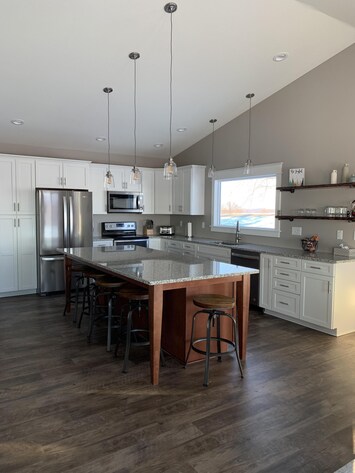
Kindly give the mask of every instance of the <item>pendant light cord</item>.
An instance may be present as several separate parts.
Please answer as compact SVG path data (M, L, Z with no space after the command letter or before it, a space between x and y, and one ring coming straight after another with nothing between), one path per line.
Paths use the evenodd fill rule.
M110 92L108 92L107 95L107 126L108 130L107 134L108 150L108 171L110 171L110 155L111 151L110 138L110 98Z
M250 162L251 146L251 102L253 94L248 94L250 95L249 100L250 104L249 105L249 135L248 152L248 162Z
M172 87L173 77L173 26L172 13L170 13L170 117L169 134L170 146L169 150L169 154L170 160L172 157L172 126L173 104Z
M136 168L137 148L137 136L136 132L137 128L137 114L136 95L137 91L136 66L136 59L134 59L134 169Z
M214 134L215 124L213 121L212 126L213 126L212 137L212 155L211 159L212 167L214 167Z

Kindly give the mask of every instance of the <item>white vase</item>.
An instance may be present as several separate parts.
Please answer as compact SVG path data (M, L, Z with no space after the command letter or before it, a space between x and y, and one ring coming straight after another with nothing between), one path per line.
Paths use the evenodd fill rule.
M333 170L331 173L330 178L330 184L337 184L337 170Z

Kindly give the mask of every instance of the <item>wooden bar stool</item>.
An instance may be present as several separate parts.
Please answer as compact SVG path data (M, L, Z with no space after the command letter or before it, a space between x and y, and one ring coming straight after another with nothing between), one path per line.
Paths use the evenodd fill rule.
M77 319L78 307L80 291L80 284L82 284L84 280L83 274L88 268L87 266L78 264L72 264L71 268L72 280L74 280L75 293L70 295L70 302L75 304L75 308L73 316L73 323L76 323ZM67 307L66 303L63 313L63 317L66 315Z
M238 352L237 343L238 337L236 320L232 315L226 312L232 310L235 306L235 302L234 298L222 295L214 294L202 294L193 297L193 301L196 306L202 309L195 313L193 317L192 324L191 338L189 350L187 355L185 367L186 367L191 350L201 354L205 355L205 369L203 385L207 387L209 380L209 370L210 356L218 355L218 361L221 361L221 356L235 351L242 379L244 376L241 361ZM207 332L205 337L195 339L195 319L201 314L207 314ZM221 330L220 323L222 317L230 319L232 324L233 332L233 339L228 339L221 336ZM211 349L211 340L217 342L217 351L212 353ZM216 336L211 336L211 327L217 324L217 332ZM228 344L227 350L221 351L221 342ZM206 350L197 347L200 343L205 343Z
M90 316L91 305L92 301L92 292L93 292L96 280L104 277L104 274L89 268L85 268L87 269L83 273L83 277L84 287L82 301L82 308L79 320L77 326L80 329L82 321L84 315ZM77 311L77 305L76 308Z
M126 339L124 361L122 373L128 373L129 354L131 346L150 346L149 335L149 329L138 327L134 328L133 321L133 314L136 312L140 318L143 312L147 319L148 317L148 305L149 295L147 290L138 286L128 284L119 290L119 297L127 302L125 305L129 310L127 316ZM118 339L115 351L116 357L119 343L119 337ZM164 364L164 356L161 349L161 356L162 364ZM122 312L124 309L123 305Z
M111 351L111 345L112 327L112 318L117 316L113 316L113 306L119 294L119 289L126 284L125 281L119 280L118 278L102 277L95 281L94 293L92 297L92 303L90 313L90 319L88 335L88 340L90 343L94 325L100 320L107 319L107 351ZM107 299L107 303L102 304L98 304L97 301L99 297L104 297ZM121 320L119 320L117 327L121 325Z

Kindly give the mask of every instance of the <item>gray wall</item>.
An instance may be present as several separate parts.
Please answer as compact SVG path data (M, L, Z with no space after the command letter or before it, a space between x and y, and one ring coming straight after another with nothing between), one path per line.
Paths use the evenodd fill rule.
M306 167L306 184L324 184L329 183L331 169L337 169L340 177L343 164L350 163L350 173L355 173L355 44L272 96L252 108L252 137L251 156L254 164L283 162L283 185L287 185L289 168ZM281 238L243 236L243 242L268 244L274 246L300 247L300 237L291 235L291 226L302 226L302 235L307 237L317 232L320 236L319 251L328 251L340 243L336 238L336 230L343 230L345 243L355 247L353 223L310 220L298 220L293 222L281 221ZM215 132L215 165L218 170L243 166L247 156L248 134L248 116L246 112ZM355 189L327 189L322 191L314 190L299 191L294 194L282 193L281 198L283 213L300 208L316 208L321 213L326 206L334 205L350 207L350 203L355 199ZM232 235L209 231L208 227L211 223L211 181L206 178L206 195L205 199L206 215L202 217L172 217L171 221L177 228L178 233L184 233L187 220L193 222L194 235L217 239L231 239ZM194 164L204 164L209 168L211 156L211 135L207 137L176 157L177 165ZM218 118L218 109L213 117L206 117L206 123L211 118ZM202 230L202 222L205 222L206 230ZM257 96L258 90L245 92L254 92ZM184 224L180 228L180 220Z

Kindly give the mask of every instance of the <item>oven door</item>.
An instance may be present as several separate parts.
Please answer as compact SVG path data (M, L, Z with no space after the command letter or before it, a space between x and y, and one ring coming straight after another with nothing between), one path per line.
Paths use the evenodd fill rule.
M136 192L123 192L107 191L107 209L108 213L142 213L144 209L143 204L143 194Z
M148 245L148 238L136 238L138 239L120 240L116 240L114 241L114 245L117 247L123 247L124 245L128 246L127 245L147 247Z

